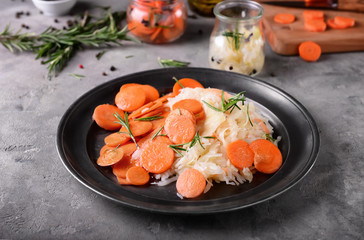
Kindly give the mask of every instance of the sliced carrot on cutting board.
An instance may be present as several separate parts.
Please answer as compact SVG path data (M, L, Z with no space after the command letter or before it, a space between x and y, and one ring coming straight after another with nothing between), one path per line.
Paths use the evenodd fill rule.
M303 12L303 16L305 21L310 20L322 20L323 22L324 18L324 13L323 11L315 10L306 10L304 11Z
M353 27L355 24L355 19L348 17L336 16L334 19L335 24L339 26L348 27Z
M327 26L325 22L322 20L310 19L312 20L306 20L304 24L304 28L309 31L314 32L323 32L325 31Z
M289 24L295 21L295 16L293 14L287 13L279 13L274 16L274 21L278 23L285 24Z

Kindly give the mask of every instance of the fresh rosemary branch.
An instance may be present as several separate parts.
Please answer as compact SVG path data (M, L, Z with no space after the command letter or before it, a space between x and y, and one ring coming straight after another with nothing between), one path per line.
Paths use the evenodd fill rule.
M158 114L150 117L138 118L133 120L138 121L151 121L161 119L165 117L159 115L163 114L161 113Z
M203 149L205 149L205 148L202 144L200 138L199 131L197 131L194 137L190 143L189 148L191 148L198 142Z
M79 80L80 80L84 77L86 76L83 75L70 73L69 76L71 76Z
M221 99L222 103L222 108L220 109L215 107L203 100L201 101L204 103L209 107L214 110L216 111L223 112L223 113L229 110L230 110L230 114L234 109L235 107L241 110L239 106L237 105L240 101L241 102L243 106L245 102L245 95L244 97L245 91L243 91L230 98L226 101L224 95L224 91L222 91Z
M158 136L158 135L162 130L164 128L164 124L153 136L151 140L155 140L153 139Z
M115 121L115 123L119 123L120 124L124 127L126 128L127 132L127 133L131 138L137 147L138 149L139 147L139 146L136 142L135 138L131 131L128 119L128 115L126 111L124 116L125 120L118 114L120 113L115 112L115 114L113 114L117 119L119 121Z
M175 81L177 81L175 82L179 84L181 88L185 88L184 87L176 77L171 78Z
M266 141L267 140L268 140L272 142L277 141L269 134L265 134Z
M38 35L33 33L20 33L20 30L14 33L8 25L0 35L0 43L12 53L16 48L20 51L33 51L36 55L36 59L43 58L42 64L47 64L49 79L58 74L75 54L79 50L84 46L89 47L101 47L115 45L121 45L120 41L129 41L140 42L126 34L130 31L126 27L119 29L116 24L120 22L125 16L125 12L112 12L108 9L106 16L102 18L96 18L92 17L86 12L83 17L82 21L76 25L64 30L59 30L49 27L45 31Z
M158 59L158 63L159 63L161 67L187 67L190 63L191 62L187 62L171 59L161 59L159 56Z
M240 33L238 24L237 22L235 29L235 31L226 31L221 35L225 36L230 43L233 49L237 50L236 51L240 49L241 42L244 37L244 33Z
M176 152L179 156L183 157L183 154L179 151L187 151L187 150L181 147L180 148L181 144L177 144L179 145L168 145L172 150Z

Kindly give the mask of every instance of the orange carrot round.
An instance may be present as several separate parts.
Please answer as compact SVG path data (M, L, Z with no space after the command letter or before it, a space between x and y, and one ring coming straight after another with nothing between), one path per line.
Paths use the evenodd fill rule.
M255 155L254 156L254 165L257 170L258 171L263 173L270 174L275 172L281 167L282 163L282 155L278 147L271 142L267 140L263 139L259 139L254 141L250 144L250 147L253 151Z
M108 104L103 104L98 106L97 106L94 111L92 117L95 121L97 125L106 130L117 130L120 126L120 124L116 123L115 124L116 119L114 115L117 112L120 116L124 116L124 112L120 109L115 106Z
M172 110L179 109L177 108L189 110L192 114L196 114L202 111L203 109L201 102L197 100L193 99L184 99L177 102L172 106Z
M127 181L131 183L133 185L144 185L149 182L150 177L148 173L144 168L136 166L135 166L133 167L132 167L127 170L126 177Z
M353 27L355 24L355 19L348 17L336 16L334 19L335 24L339 26L348 27Z
M123 159L117 163L113 165L112 166L112 170L114 175L118 177L125 178L126 178L126 174L128 169L136 165L133 163L135 162L131 161L131 156L126 156L124 155Z
M322 20L310 19L312 20L306 20L304 24L304 28L309 31L314 32L321 32L325 31L327 26L325 22Z
M105 151L103 155L102 155L98 158L97 163L100 166L110 166L118 162L123 159L124 154L123 150L120 148L116 148L114 149L110 149Z
M136 152L137 147L136 147L135 143L127 143L119 147L123 150L124 154L124 156L130 156L132 155L135 150Z
M236 140L228 145L227 148L227 154L228 158L233 165L237 168L239 169L248 168L252 166L254 161L254 153L251 149L248 143L242 140Z
M279 13L274 16L274 21L278 23L285 24L289 24L295 21L295 16L293 14L287 13Z
M178 95L180 90L182 89L182 85L185 88L203 88L203 85L197 81L193 79L189 78L181 78L183 79L179 79L179 83L177 82L174 84L173 89L173 94Z
M157 89L150 85L142 85L142 87L146 95L146 102L151 102L157 100L160 96L160 95Z
M153 125L151 122L141 121L130 121L129 124L130 130L134 137L140 136L145 134L152 130ZM124 127L123 126L120 130L120 132L127 132L127 129Z
M203 192L206 186L206 181L202 173L195 169L188 169L182 172L182 173L178 178L176 183L176 187L179 194L186 198L194 198L200 196Z
M130 185L131 184L126 178L118 177L117 176L118 183L121 185Z
M168 114L168 117L177 116L185 116L189 118L194 124L196 123L196 119L192 113L188 110L184 109L178 109L180 108L176 109L172 111Z
M172 142L176 144L180 144L184 143L189 142L193 139L196 133L195 124L188 117L181 115L169 115L167 119L166 118L165 126L164 128L167 133L167 135Z
M346 24L345 26L339 25L335 23L334 19L327 19L327 24L330 28L335 29L345 29L347 28Z
M321 47L317 44L311 41L304 41L306 42L302 42L299 46L299 54L300 56L303 60L313 62L318 60L321 55Z
M123 90L128 87L133 86L143 86L141 84L135 83L125 83L127 84L123 84L120 88L120 91Z
M174 161L174 151L170 148L169 148L168 144L163 142L157 141L151 141L145 148L141 153L140 162L143 168L152 173L162 173L168 170L172 165Z
M106 150L110 150L116 148L114 147L109 147L111 146L104 145L100 150L100 156L104 154L106 151Z
M115 100L116 106L122 110L127 111L133 111L139 108L144 105L146 98L146 96L144 92L142 87L138 86L130 86L126 88L125 88L117 93Z
M303 12L303 16L305 21L310 20L322 20L323 22L324 17L324 13L323 11L315 10L306 10L304 11Z
M116 132L109 135L104 138L104 142L107 146L111 147L115 147L119 145L123 144L129 141L130 137L128 134Z

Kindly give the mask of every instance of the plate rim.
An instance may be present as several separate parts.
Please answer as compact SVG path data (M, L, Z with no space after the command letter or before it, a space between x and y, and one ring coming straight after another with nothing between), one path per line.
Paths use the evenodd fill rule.
M209 214L234 211L256 205L269 200L278 196L289 190L302 180L310 171L314 166L319 154L320 146L320 135L317 124L309 111L305 108L303 104L282 89L262 80L252 77L236 73L207 68L189 67L182 68L173 68L173 70L168 68L160 69L154 69L126 74L112 79L102 83L90 89L76 99L67 109L60 120L57 128L56 141L56 146L58 155L67 171L82 184L92 191L106 198L118 203L135 209L167 214ZM271 195L262 198L262 199L240 206L226 208L210 209L207 211L200 210L188 211L174 211L163 209L152 209L148 207L136 205L115 198L97 189L90 183L79 173L73 167L69 162L64 152L64 145L62 141L62 134L68 119L72 116L72 114L83 101L91 95L100 91L100 87L105 88L117 81L123 82L124 79L146 74L152 74L156 72L169 71L191 71L208 71L234 75L245 80L251 81L277 93L285 98L299 110L305 118L310 128L312 137L312 145L311 152L304 166L300 171L298 175L293 178L284 188ZM197 206L192 206L193 208Z

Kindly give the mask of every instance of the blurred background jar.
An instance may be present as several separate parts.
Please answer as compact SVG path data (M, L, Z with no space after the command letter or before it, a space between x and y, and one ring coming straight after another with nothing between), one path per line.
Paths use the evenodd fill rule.
M188 3L191 10L196 13L202 16L214 17L213 11L213 9L217 3L218 3L224 0L188 0Z
M143 42L154 43L165 43L174 41L180 37L184 32L186 28L187 18L187 10L183 0L130 0L127 11L127 16L128 28L133 35Z
M216 20L214 28L210 38L209 57L210 66L213 68L236 72L253 76L259 73L263 67L265 58L264 49L264 39L261 30L261 18L263 14L263 7L259 4L253 1L226 0L216 5L214 9L214 15L216 16Z

